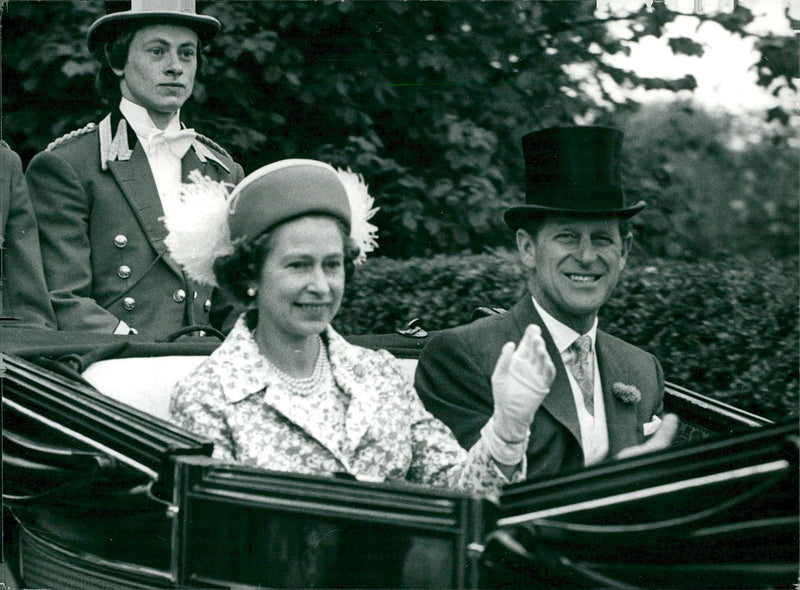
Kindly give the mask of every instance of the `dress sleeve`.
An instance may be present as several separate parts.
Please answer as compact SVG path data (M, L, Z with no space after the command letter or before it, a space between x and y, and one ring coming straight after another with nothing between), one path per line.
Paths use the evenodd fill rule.
M227 461L239 461L234 437L227 420L220 379L213 373L202 366L177 384L171 394L169 412L174 424L214 443L213 457Z
M412 421L412 463L407 475L407 481L452 488L490 498L497 498L502 486L509 483L522 480L526 471L525 459L519 464L510 479L503 474L491 456L482 438L478 439L468 452L462 448L449 428L425 409L413 387L409 386L408 396L409 402L409 411Z

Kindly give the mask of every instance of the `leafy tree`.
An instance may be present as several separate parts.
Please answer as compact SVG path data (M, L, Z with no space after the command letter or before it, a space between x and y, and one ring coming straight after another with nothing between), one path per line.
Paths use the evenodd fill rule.
M674 15L659 2L626 17L595 18L593 1L423 2L381 1L264 2L224 0L198 3L199 11L219 17L224 30L208 48L206 73L184 111L191 125L221 142L248 171L283 157L315 157L357 170L365 176L381 209L375 219L381 230L381 255L396 257L481 249L509 243L499 211L523 199L520 136L535 128L586 120L612 125L637 106L630 99L617 99L611 86L692 89L696 83L689 75L677 79L645 78L606 63L602 56L626 51L626 44L608 28L608 20L627 23L632 42L647 35L661 36ZM73 0L43 2L9 1L3 16L3 133L26 160L61 134L102 117L105 110L93 93L94 62L84 46L89 24L104 12L104 3ZM739 6L733 14L714 17L729 29L743 34L752 15ZM791 83L791 58L764 73L763 84ZM794 41L780 38L763 39L764 56L790 56ZM672 39L673 51L697 55L703 49L690 38ZM582 90L574 78L576 70L601 89L601 103Z

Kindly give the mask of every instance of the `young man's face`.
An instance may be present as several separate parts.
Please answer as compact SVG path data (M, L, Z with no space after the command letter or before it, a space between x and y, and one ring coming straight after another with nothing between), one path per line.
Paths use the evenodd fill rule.
M517 243L524 266L532 271L531 290L538 303L555 318L583 334L590 328L599 310L613 292L626 262L631 243L631 236L620 236L619 221L614 218L567 217L553 217L545 220L534 239L524 230L517 230Z
M131 42L126 63L123 69L114 69L115 73L120 77L120 89L123 97L147 109L154 122L160 127L166 124L192 93L197 67L197 57L198 37L194 31L186 27L170 25L152 25L144 27L136 32Z

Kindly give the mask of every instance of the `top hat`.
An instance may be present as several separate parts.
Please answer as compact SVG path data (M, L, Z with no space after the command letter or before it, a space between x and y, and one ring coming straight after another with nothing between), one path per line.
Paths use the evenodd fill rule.
M172 24L189 28L196 32L201 43L205 44L211 41L222 26L216 18L210 16L197 14L195 8L195 0L131 0L131 6L130 10L109 13L99 18L90 26L87 36L87 42L88 50L92 53L104 43L112 41L122 32L132 27L140 27L155 24Z
M524 226L528 220L546 215L577 216L609 216L627 218L633 216L645 207L643 200L631 206L626 205L621 180L621 158L622 132L610 127L555 127L533 132L523 136L522 141L526 181L526 204L508 209L504 214L504 220L511 229L517 229Z
M347 190L339 174L333 167L320 161L304 159L288 159L272 163L253 172L238 184L231 195L231 203L228 219L231 240L234 244L252 241L266 231L284 222L306 215L317 214L327 215L340 219L349 233L351 226L351 212Z

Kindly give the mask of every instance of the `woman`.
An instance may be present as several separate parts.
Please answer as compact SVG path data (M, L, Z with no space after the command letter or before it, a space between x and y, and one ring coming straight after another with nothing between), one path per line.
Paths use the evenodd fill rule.
M214 456L267 469L312 474L348 473L358 478L380 481L401 480L462 489L489 496L495 495L501 485L524 478L524 452L532 418L553 381L554 369L537 328L530 328L517 348L508 343L492 377L496 410L481 438L469 452L461 448L448 428L424 409L411 384L389 353L351 345L329 325L340 307L346 280L358 256L375 245L366 220L371 199L355 176L315 160L284 160L261 168L244 179L232 193L226 215L209 215L208 219L222 219L218 228L204 228L202 241L211 252L203 253L180 237L181 228L171 228L167 243L174 257L196 278L214 276L218 284L249 305L225 341L200 367L177 385L171 399L171 413L176 423L215 442ZM221 236L223 245L208 245L210 236ZM361 236L361 247L350 236Z

